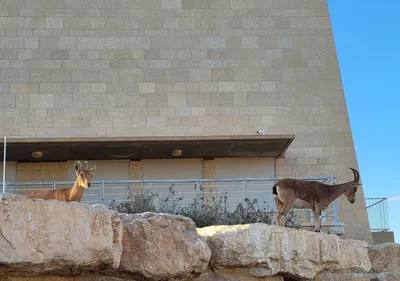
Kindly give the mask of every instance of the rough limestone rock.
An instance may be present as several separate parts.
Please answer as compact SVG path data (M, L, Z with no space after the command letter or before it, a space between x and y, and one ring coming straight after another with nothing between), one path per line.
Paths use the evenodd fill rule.
M241 269L228 269L226 270L221 270L217 272L209 272L195 279L191 280L192 281L284 281L284 277L278 275L265 277L254 277L249 275L245 270Z
M0 281L143 281L142 277L137 279L134 277L119 277L105 276L89 274L84 274L76 276L37 276L30 278L10 277L2 279L0 276ZM260 278L243 275L239 270L232 269L228 271L217 274L211 272L201 275L203 276L188 279L188 281L284 281L283 277L279 276L276 276ZM170 279L164 279L167 280L172 280Z
M32 276L42 274L72 274L84 272L88 270L113 269L118 268L122 250L122 225L117 213L108 209L103 205L91 206L75 202L73 203L53 200L30 199L19 195L5 196L0 200L0 275Z
M105 276L90 274L80 274L82 275L72 276L64 276L48 275L42 276L26 277L20 278L22 277L3 277L3 279L0 275L0 281L140 281L130 278L123 278L117 277Z
M315 281L400 281L400 273L396 273L386 272L384 273L341 273L343 274L335 273L323 273L318 275L315 279Z
M97 275L89 274L81 274L83 275L71 276L64 276L48 275L42 276L26 277L20 278L22 277L4 277L0 277L0 281L140 281L133 279L129 278L125 278L106 276Z
M264 277L276 275L282 275L286 277L292 277L310 279L314 278L317 273L324 271L368 272L371 268L367 252L368 243L364 241L348 240L341 239L336 236L313 232L257 223L248 225L220 226L211 226L198 229L198 233L208 238L208 242L212 250L211 266L215 271L232 268L246 268L250 276L259 277Z
M211 251L204 238L198 235L193 221L189 218L182 216L152 213L151 212L140 214L119 214L124 227L123 234L123 248L120 266L120 270L125 273L134 274L153 280L162 280L176 278L189 278L200 274L206 272L211 256Z
M370 259L373 272L400 272L400 244L391 242L387 243L379 244L368 247L368 254Z

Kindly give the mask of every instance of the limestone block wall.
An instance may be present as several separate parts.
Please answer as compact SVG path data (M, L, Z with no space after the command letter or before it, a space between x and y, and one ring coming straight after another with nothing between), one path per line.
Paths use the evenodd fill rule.
M134 136L254 134L258 129L264 129L266 133L294 133L296 138L283 159L277 161L276 176L336 176L338 183L352 178L349 166L357 168L357 163L326 0L136 0L132 1L118 0L96 1L83 0L27 1L2 0L0 7L0 135L9 137L108 136ZM346 237L372 241L361 188L356 203L352 205L341 199L339 216L346 224Z
M17 162L13 161L9 161L7 162L6 162L5 181L8 182L15 182L16 180L17 174L17 170L16 168ZM1 186L0 192L4 191L3 190L2 180L3 178L3 171L2 162L0 170L0 180L1 178L0 184L0 188ZM6 192L11 192L15 193L16 187L17 186L7 186L6 188Z
M206 159L204 160L203 161L203 178L206 179L215 179L216 177L216 167L215 160L210 159ZM216 183L211 181L209 182L205 182L203 186L206 193L207 199L218 198L217 195Z
M141 180L143 179L142 162L140 161L130 161L129 164L129 180ZM129 186L131 190L134 193L139 191L142 190L143 186L143 184L139 183L133 183Z
M6 178L5 178L7 182L15 182L16 180L17 175L16 172L16 168L17 162L13 161L7 161L6 164ZM3 177L3 161L1 164L0 175L1 180ZM2 183L1 181L1 183L0 186Z
M41 184L41 182L64 181L68 181L68 169L67 162L36 163L19 163L17 162L15 167L16 171L16 182L40 182L36 185L21 185L16 187L17 194L26 194L31 191L35 191L41 189L51 189L53 185L47 185ZM71 186L65 185L57 185L57 187L69 187ZM12 181L10 178L6 181Z
M32 182L55 181L68 181L68 171L67 162L53 162L51 163L17 163L16 168L17 171L16 176L16 182Z

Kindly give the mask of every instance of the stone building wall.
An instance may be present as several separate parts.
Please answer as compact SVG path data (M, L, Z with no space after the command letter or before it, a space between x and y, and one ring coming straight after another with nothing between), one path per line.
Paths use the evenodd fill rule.
M22 1L4 0L0 3L0 135L10 137L113 136L218 135L253 134L259 129L264 129L266 133L293 133L297 136L284 158L277 161L276 176L336 176L338 183L352 178L350 167L358 168L326 0L54 0ZM361 189L354 205L340 199L340 219L346 223L346 237L371 240L363 193Z
M53 162L51 163L17 163L16 168L16 181L21 182L33 182L54 181L68 181L68 170L65 162Z
M23 182L38 182L38 184L32 185L20 185L16 187L10 186L10 190L16 192L16 193L25 195L32 191L36 191L42 189L51 189L54 187L50 184L42 184L42 182L64 181L68 181L68 168L65 162L38 163L18 163L17 161L15 168L16 172L16 176L15 181L20 183ZM71 187L66 185L58 185L59 188L66 187ZM8 182L13 181L9 177L7 180ZM10 175L7 172L6 176Z

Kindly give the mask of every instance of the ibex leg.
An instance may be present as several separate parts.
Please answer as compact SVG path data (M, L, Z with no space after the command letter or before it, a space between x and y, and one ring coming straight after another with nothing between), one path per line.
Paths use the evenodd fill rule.
M321 218L320 220L321 211L319 207L317 205L313 211L314 212L315 224L315 232L322 232L321 229Z
M274 197L276 203L277 209L277 224L278 226L282 226L281 222L281 218L282 214L281 213L283 209L284 205L283 202L281 202L278 198Z
M283 214L283 219L282 226L285 226L286 216L290 209L292 205L292 202L288 203L284 203L284 206L282 211L281 212L282 216Z

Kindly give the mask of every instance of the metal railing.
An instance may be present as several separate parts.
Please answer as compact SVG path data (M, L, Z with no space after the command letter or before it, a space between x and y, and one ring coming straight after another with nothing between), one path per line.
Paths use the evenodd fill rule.
M276 205L272 193L272 187L279 178L235 178L223 179L185 179L141 180L107 180L93 181L90 188L86 189L81 203L92 204L100 203L110 207L112 201L118 204L126 201L128 197L129 191L136 193L146 191L151 192L159 198L165 197L170 191L171 187L177 197L181 196L180 205L187 205L193 202L194 198L201 192L206 197L213 197L218 200L226 196L229 211L234 211L237 205L245 202L246 198L251 200L256 199L260 208L266 211L272 211L276 212ZM66 182L6 182L6 192L16 194L20 194L24 195L30 192L42 190L47 190L68 187L72 187L74 182L70 181ZM338 223L337 204L335 200L321 215L321 221L329 223ZM298 215L303 221L314 222L311 210L298 210ZM300 178L306 180L314 180L330 184L334 183L335 177L325 177L323 178ZM157 201L153 203L157 206Z
M370 230L374 232L378 232L387 231L390 229L389 224L387 198L365 198L366 206L370 224Z

